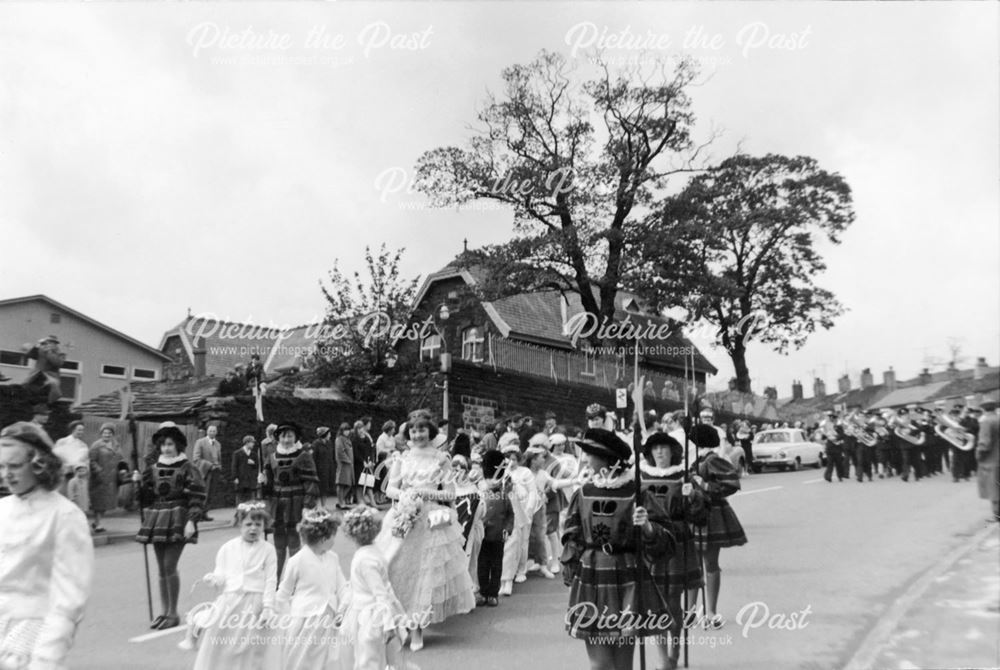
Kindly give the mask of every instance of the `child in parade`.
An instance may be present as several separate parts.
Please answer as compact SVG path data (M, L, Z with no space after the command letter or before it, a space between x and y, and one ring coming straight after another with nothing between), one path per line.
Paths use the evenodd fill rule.
M514 507L515 518L514 529L505 542L500 594L506 596L511 596L513 582L521 583L526 581L527 563L531 528L534 514L538 507L539 498L532 471L520 464L522 457L517 433L507 433L501 439L500 450L506 460L505 476L510 479L512 486L511 501Z
M336 533L341 520L323 507L305 511L297 528L303 547L288 560L277 594L277 609L281 623L280 667L284 670L310 670L340 667L344 664L340 650L341 640L336 626L346 606L348 583L341 568L338 555L332 550Z
M452 468L455 475L455 508L459 523L462 528L465 552L469 559L468 564L477 604L483 604L484 600L479 594L478 566L479 554L483 537L483 518L484 510L479 489L470 476L470 462L466 456L457 454L452 457Z
M351 599L341 627L343 639L352 643L354 651L353 670L384 670L389 662L389 647L395 639L400 645L405 644L407 633L407 617L389 581L387 560L373 544L380 531L381 525L374 508L360 506L345 514L343 522L344 533L359 546L352 560L350 571Z
M484 532L477 565L478 579L482 604L491 607L497 607L500 590L504 551L504 543L513 531L514 525L514 509L511 502L512 486L503 469L504 458L499 450L490 450L483 455L483 478L481 482Z
M297 525L303 517L303 510L314 506L319 496L318 476L313 458L303 447L299 441L302 431L296 423L284 422L275 431L278 441L273 454L265 464L267 484L264 496L270 499L273 519L274 544L277 554L277 571L280 579L286 557L294 556L300 547L299 535L296 531Z
M540 571L545 578L553 578L561 569L559 559L562 549L559 539L559 529L561 506L561 491L572 487L576 482L575 478L553 476L561 474L563 464L550 456L547 450L540 446L528 448L526 453L528 457L527 466L534 476L539 499L539 508L533 520L532 534L536 536L537 544L541 547L540 551L548 556L542 556Z
M0 434L0 479L10 494L0 500L0 592L0 667L7 669L63 668L89 598L94 564L94 549L86 517L79 507L56 491L62 478L62 461L53 452L53 444L43 429L33 423L19 422L6 427Z
M190 649L199 646L194 670L265 670L265 646L258 635L263 623L273 617L277 581L275 548L263 539L264 530L271 520L263 501L240 503L236 510L236 521L241 535L224 544L217 552L215 570L201 579L223 591L210 606L188 615L188 637L180 646Z
M563 541L564 582L570 587L569 609L566 618L568 634L584 641L592 670L631 670L636 638L667 634L669 620L669 606L652 571L675 553L676 544L664 511L653 496L636 490L634 471L627 464L632 450L610 430L588 429L576 444L587 454L594 475L572 496ZM613 617L594 616L612 612ZM632 617L623 616L624 612L634 613Z
M180 589L180 579L177 568L180 557L186 543L196 543L198 538L197 523L201 518L206 496L206 491L199 472L187 458L184 451L188 443L184 434L173 422L165 422L151 437L155 448L159 453L158 459L141 474L133 472L133 480L139 483L139 493L142 506L146 508L143 524L135 538L137 542L153 545L159 572L159 586L163 613L154 619L150 627L156 629L165 629L179 626L180 620L177 612Z
M660 661L660 667L672 670L677 667L679 658L681 626L684 619L681 600L684 590L695 591L703 586L702 572L693 534L687 524L703 525L707 521L708 497L702 488L684 481L683 446L673 437L663 432L653 432L643 444L643 458L640 462L642 490L657 500L673 524L673 530L678 547L674 555L667 560L665 569L653 570L662 580L659 585L667 597L671 616L669 646L659 636L652 640Z
M721 628L726 621L716 612L721 584L721 569L719 565L720 548L746 545L747 539L743 526L725 498L740 490L739 474L729 460L718 455L714 450L721 442L715 427L703 425L694 426L690 439L697 447L697 458L692 467L692 481L707 492L709 501L706 526L695 530L695 541L701 556L704 570L706 599L704 625L714 629ZM697 601L697 589L688 595L692 608Z
M86 514L89 510L89 483L90 463L89 448L83 440L84 430L84 425L82 421L73 421L68 425L69 435L56 441L53 451L63 461L63 472L64 476L61 480L59 490L78 506Z

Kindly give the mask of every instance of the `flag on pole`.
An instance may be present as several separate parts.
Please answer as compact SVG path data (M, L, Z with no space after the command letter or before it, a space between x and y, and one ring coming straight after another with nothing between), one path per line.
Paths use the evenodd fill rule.
M119 420L124 420L132 413L133 403L133 395L129 383L122 387L120 394L120 399L121 403Z
M255 398L255 403L256 417L258 422L264 422L262 403L262 391L260 387L255 385L253 390L253 394Z

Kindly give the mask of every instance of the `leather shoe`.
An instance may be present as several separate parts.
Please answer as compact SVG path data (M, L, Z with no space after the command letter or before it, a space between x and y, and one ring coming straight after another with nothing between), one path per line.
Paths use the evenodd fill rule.
M496 597L488 597L486 600L486 605L489 607L497 607L499 603L498 598Z
M150 629L158 629L161 624L162 624L164 619L166 618L165 615L159 615L151 622Z

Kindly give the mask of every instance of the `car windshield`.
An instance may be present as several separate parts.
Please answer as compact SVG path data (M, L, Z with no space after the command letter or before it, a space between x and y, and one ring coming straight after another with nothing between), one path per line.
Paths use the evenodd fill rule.
M786 433L762 433L758 442L761 443L774 443L789 442L789 435Z

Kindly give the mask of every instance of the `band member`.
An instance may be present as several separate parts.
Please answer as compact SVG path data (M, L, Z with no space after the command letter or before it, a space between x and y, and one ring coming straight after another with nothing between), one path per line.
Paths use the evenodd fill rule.
M303 510L314 507L319 496L318 478L314 461L300 443L301 429L293 422L280 423L275 431L278 441L273 457L264 465L267 481L265 496L269 498L273 509L274 543L277 554L277 572L280 579L286 558L295 555L301 546L297 527L302 518Z
M920 427L914 424L910 411L911 407L915 409L915 404L904 408L900 408L897 412L897 420L893 432L901 454L901 478L904 483L908 481L912 465L915 481L919 481L923 474L921 463L916 457L915 447L922 447L926 438Z
M670 613L670 647L658 637L654 642L662 667L677 668L680 648L679 639L684 613L680 602L684 590L693 591L702 587L704 583L693 533L687 524L694 523L703 526L707 520L708 498L704 490L684 481L683 446L668 434L658 432L650 435L643 446L643 458L640 462L642 473L641 483L643 491L656 498L671 521L676 522L673 528L678 547L676 553L667 561L665 570L653 570L656 574L665 578L659 586L667 596Z
M835 411L828 411L825 418L820 427L826 446L826 453L827 463L824 475L825 481L832 482L832 474L835 469L839 481L843 481L848 475L848 465L844 457L845 439L843 428Z
M163 613L152 622L151 628L162 629L176 627L180 621L177 611L180 588L180 577L177 569L180 556L186 543L196 543L198 538L197 522L201 519L205 496L205 488L199 472L183 453L188 443L184 434L173 422L166 422L154 434L152 440L159 453L158 460L141 474L135 472L132 477L140 483L140 499L146 510L143 524L135 538L138 543L153 544L159 571L159 585Z
M881 415L876 413L873 417L873 428L878 439L875 449L876 468L880 479L893 477L892 456L892 436L889 410L885 410Z
M866 475L870 482L873 476L872 467L874 446L870 442L874 437L874 433L869 427L869 419L862 413L859 405L852 405L847 419L854 427L854 434L851 439L854 443L854 453L855 475L858 482L863 482Z
M633 469L626 465L632 450L613 433L603 429L588 429L576 443L588 456L594 476L572 496L563 539L564 549L562 560L564 580L570 589L567 629L571 636L585 641L591 669L631 670L636 638L667 633L656 624L668 620L669 607L652 572L654 565L663 566L676 549L675 540L660 504L648 493L637 492ZM621 625L591 615L590 611L603 612L634 612L637 616ZM642 576L640 580L638 552L642 552L641 562Z

